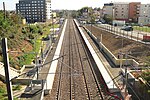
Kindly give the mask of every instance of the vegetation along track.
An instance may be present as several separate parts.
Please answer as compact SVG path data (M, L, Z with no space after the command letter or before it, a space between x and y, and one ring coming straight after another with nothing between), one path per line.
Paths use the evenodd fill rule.
M45 96L45 100L103 100L103 94L99 85L96 75L93 70L93 61L92 64L89 56L88 56L86 47L81 37L80 36L78 31L72 19L69 19L67 25L63 42L63 45L61 51L61 55L65 55L63 58L59 59L59 61L56 73L59 73L57 74L56 74L53 86L53 88L51 91L50 95Z

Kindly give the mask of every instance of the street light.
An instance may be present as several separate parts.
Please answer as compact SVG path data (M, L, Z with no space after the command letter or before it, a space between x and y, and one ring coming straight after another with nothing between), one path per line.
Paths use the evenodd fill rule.
M111 24L112 29L111 27L112 31L113 31L114 22L113 24L114 16L114 11L115 9L113 5L112 10L112 26Z

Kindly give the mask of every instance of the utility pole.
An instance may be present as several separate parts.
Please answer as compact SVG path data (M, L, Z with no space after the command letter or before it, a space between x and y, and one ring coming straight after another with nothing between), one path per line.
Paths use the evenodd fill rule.
M4 64L5 72L6 88L7 87L8 100L13 100L12 86L10 79L9 68L10 67L9 64L8 49L7 44L7 38L3 38L2 41L2 51Z
M101 35L100 41L101 43L101 51L103 47L102 44L102 33Z
M44 61L43 50L43 42L42 40L41 52L42 62L41 60L42 65Z
M127 63L127 53L126 51L125 57L126 61L125 72L125 98L127 95L127 91L128 79L127 66L128 66Z
M53 16L54 18L53 14L51 14L52 18L52 25L53 31L52 36L52 40L54 43L54 34L55 36L54 31L54 27Z
M5 2L3 2L3 6L4 12L4 19L6 19L6 13L5 6Z
M122 69L123 61L122 63L123 57L122 51L119 52L120 65L120 70Z
M54 24L54 15L52 13L52 18L53 30L54 37L55 39L55 35Z
M37 81L39 78L39 69L37 65L38 65L38 57L37 59L38 54L39 53L35 52L36 54L36 58L35 65L37 68Z
M38 52L36 50L36 46L37 36L36 36L34 45L35 49L35 53L36 57L35 61L35 65L37 68L36 67L37 71L37 81L39 77L39 69L37 65L38 65Z

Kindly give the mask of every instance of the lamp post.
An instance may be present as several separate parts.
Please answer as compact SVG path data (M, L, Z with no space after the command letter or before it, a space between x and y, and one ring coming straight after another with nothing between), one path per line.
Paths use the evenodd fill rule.
M115 8L113 6L112 11L112 24L114 28L114 34L115 32L115 28L114 25L115 27L114 23L115 15L114 16L115 10Z
M52 37L52 42L54 39L54 34L55 36L54 31L54 19L52 18L54 18L53 14L51 14L52 20L52 26L53 30Z
M127 67L128 65L127 60L128 52L126 52L125 55L126 62L125 71L125 99L126 97L128 92L127 91L128 79Z

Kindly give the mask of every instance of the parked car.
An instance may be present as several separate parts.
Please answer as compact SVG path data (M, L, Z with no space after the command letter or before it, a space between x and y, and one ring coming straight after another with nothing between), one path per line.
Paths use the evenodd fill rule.
M97 24L101 24L103 23L99 21L98 23L97 21Z
M120 29L122 30L129 31L133 31L133 27L131 26L124 26Z

